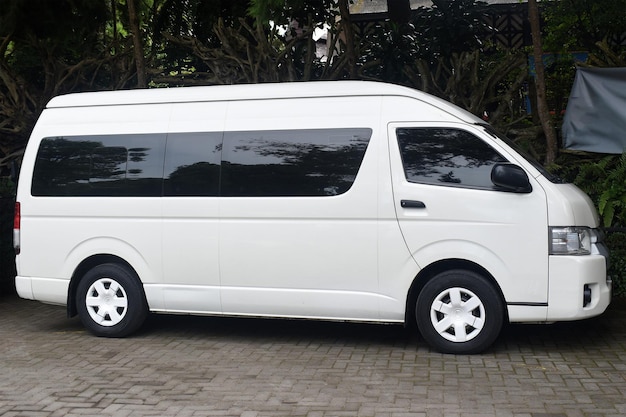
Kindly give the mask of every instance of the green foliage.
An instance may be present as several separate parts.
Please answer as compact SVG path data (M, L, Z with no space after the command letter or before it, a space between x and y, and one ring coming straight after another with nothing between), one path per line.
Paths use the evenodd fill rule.
M604 156L598 160L586 161L578 165L569 165L568 169L562 171L567 177L573 177L573 182L586 192L595 203L602 218L602 222L605 227L626 227L626 153L619 156Z
M153 59L151 66L161 73L152 77L152 85L167 86L185 84L199 78L209 70L201 58L194 54L174 40L182 37L191 39L200 44L213 48L220 48L221 42L215 30L219 23L229 28L237 26L240 18L244 17L246 13L246 2L223 0L213 0L209 1L197 0L182 1L178 0L164 0L156 13L152 14L152 33L153 41L151 45Z
M76 41L83 37L83 41L92 39L96 32L94 30L102 27L107 18L107 9L105 1L80 0L0 0L0 25L2 33L12 33L15 38L20 39L33 35L40 39L59 41L72 39Z
M411 80L411 69L420 58L421 42L418 42L416 27L412 24L397 24L393 22L384 22L371 26L362 40L361 52L358 62L360 75L366 79L383 80L400 84L407 84L407 80Z
M620 297L626 296L626 233L620 232L614 232L608 234L606 243L610 250L610 264L608 272L613 281L613 292L615 296Z
M16 191L16 184L8 177L0 177L0 198L8 198L10 199L15 197Z
M482 16L484 3L473 0L439 0L433 2L433 7L420 7L413 20L406 24L389 21L369 27L360 43L360 56L358 62L358 73L360 78L371 79L407 85L441 97L454 103L479 116L488 111L490 123L501 124L518 120L525 115L521 87L527 76L525 55L518 51L504 51L484 45L480 40L487 29L483 24Z
M118 4L118 0L0 0L0 138L0 159L19 154L38 115L50 98L57 95L75 91L113 89L127 87L134 74L131 54L124 54L131 48L123 43L131 38L123 39L113 29L118 27L116 23L126 3ZM117 8L110 9L117 4Z
M421 7L414 23L418 33L417 37L423 46L422 51L422 57L433 62L441 57L445 58L466 51L482 47L481 35L485 32L485 26L482 20L482 13L480 7L487 3L476 0L433 0L432 7Z
M603 226L607 228L607 245L610 251L610 267L608 272L614 283L614 292L616 296L626 296L626 233L622 232L626 226L626 154L594 157L586 154L576 155L561 155L560 160L560 175L570 179L580 188L588 194L597 207Z
M215 35L214 28L220 19L228 26L234 26L239 18L245 17L246 11L246 2L226 0L213 0L209 1L197 0L182 1L178 0L164 0L156 13L152 15L154 40L153 49L165 46L164 51L168 60L171 56L175 60L185 55L185 51L180 51L168 44L164 38L163 33L175 36L192 36L207 44L218 46L219 42Z
M248 8L248 14L263 21L268 21L272 20L272 16L275 16L283 8L285 3L284 0L250 0L250 5Z
M544 44L547 49L555 52L583 50L593 52L596 48L596 43L605 39L623 35L626 24L626 0L565 0L563 1L554 1L542 2L543 10L543 15L547 29Z

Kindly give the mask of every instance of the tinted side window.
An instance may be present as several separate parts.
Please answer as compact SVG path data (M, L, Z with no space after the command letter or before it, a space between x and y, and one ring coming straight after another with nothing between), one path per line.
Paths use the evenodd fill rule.
M162 192L163 160L165 145L165 134L127 135L59 137L42 139L35 163L32 187L32 195L37 196L160 196Z
M464 187L494 189L491 179L491 170L494 164L507 161L485 142L468 132L460 130L447 128L399 128L396 132L402 158L406 179L411 182Z
M226 196L329 196L342 194L349 190L355 179L364 156L372 131L367 128L350 128L346 129L324 129L302 130L235 132L225 132L222 162L222 186L221 195Z
M219 175L221 152L222 133L177 133L168 135L165 160L164 191L164 196L217 196L219 191Z

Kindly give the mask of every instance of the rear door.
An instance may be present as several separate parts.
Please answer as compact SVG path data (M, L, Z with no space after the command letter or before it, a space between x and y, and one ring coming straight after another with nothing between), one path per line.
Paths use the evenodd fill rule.
M377 211L378 205L376 143L381 134L370 114L379 112L380 99L354 98L329 99L320 98L231 102L224 139L221 181L219 248L223 310L225 314L239 314L346 319L375 319L379 317L377 250Z

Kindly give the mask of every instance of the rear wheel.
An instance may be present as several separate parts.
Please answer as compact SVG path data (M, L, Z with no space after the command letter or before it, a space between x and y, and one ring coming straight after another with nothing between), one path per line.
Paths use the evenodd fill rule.
M504 309L502 300L492 283L482 276L474 272L462 270L451 270L439 274L431 279L424 287L418 297L416 308L416 320L422 336L430 346L443 353L454 353L465 354L478 353L486 349L493 343L500 333L504 319Z
M77 290L77 302L78 314L83 324L89 331L98 336L113 337L124 337L137 330L143 323L147 315L147 306L143 292L136 274L127 268L117 264L102 264L88 271L78 285Z

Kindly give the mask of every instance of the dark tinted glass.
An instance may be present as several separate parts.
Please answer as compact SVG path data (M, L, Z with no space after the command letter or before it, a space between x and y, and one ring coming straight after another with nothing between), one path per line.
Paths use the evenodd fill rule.
M180 133L176 134L169 134L167 138L166 156L165 160L164 191L164 196L217 196L219 191L219 172L220 166L222 133Z
M330 196L342 194L349 190L355 180L371 135L371 129L363 128L351 128L349 129L332 129L232 132L225 133L222 166L222 186L221 195L226 196Z
M46 138L42 140L35 164L32 188L32 194L36 196L160 196L162 192L163 160L165 144L165 134L149 135L123 135L66 137Z
M42 140L35 165L32 190L34 196L214 196L220 195L220 174L222 179L221 196L328 196L342 194L350 188L356 177L371 135L371 129L319 129L309 130L248 132L179 133L167 135L167 146L165 134L56 137ZM220 165L223 135L228 146L224 151L224 164Z
M401 128L396 131L405 173L407 180L411 182L477 188L494 189L491 180L491 169L497 162L507 162L504 158L485 142L468 132L460 130L444 128Z

